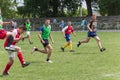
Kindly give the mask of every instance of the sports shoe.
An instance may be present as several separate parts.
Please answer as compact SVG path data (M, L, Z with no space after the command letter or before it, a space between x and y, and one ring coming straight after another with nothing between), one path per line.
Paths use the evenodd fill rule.
M48 63L53 63L51 60L47 60L49 61L45 61Z
M64 48L61 47L61 49L64 53Z
M10 51L15 51L15 48L12 46L8 47L5 47L5 50Z
M38 49L36 47L32 47L34 48L32 49L31 54L32 54Z
M9 75L9 72L5 73L3 71L3 74L1 75L5 76Z
M22 38L22 41L24 41L24 38Z
M30 44L33 44L33 42L30 42Z
M75 52L75 50L70 50L70 52Z
M30 63L31 62L25 62L22 66L23 68L28 66Z
M102 52L106 50L105 48L101 48L100 51Z
M81 45L80 40L77 45L78 48L80 45Z

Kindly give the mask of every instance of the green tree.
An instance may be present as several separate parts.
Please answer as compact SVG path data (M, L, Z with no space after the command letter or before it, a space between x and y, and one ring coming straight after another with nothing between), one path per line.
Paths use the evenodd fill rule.
M74 16L78 13L77 12L79 5L78 0L64 0L62 4L63 4L64 7L62 11L64 11L64 13L66 8L66 12L69 17L70 16Z
M49 0L25 0L24 5L25 6L19 7L18 8L18 13L24 17L26 16L30 17L34 17L35 18L49 16L50 14L49 13L50 9L49 4Z
M17 14L17 11L15 10L16 6L15 8L16 4L16 3L9 0L0 0L0 5L2 13L2 16L5 18L15 18Z
M26 16L31 17L35 17L33 18L38 17L51 17L66 16L72 16L76 15L78 7L79 6L77 1L79 0L25 0L25 1L24 5L26 6L20 7L18 9L18 13L24 17Z
M119 11L120 7L120 0L99 0L99 3L98 1L100 10L101 15L109 15L107 16L116 15L120 15L120 9Z

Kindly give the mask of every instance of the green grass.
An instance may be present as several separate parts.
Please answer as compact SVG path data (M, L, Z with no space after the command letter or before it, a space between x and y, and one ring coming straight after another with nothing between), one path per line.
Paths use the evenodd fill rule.
M75 51L74 53L70 53L68 48L65 49L65 52L61 52L60 47L67 42L65 40L63 37L61 32L52 32L53 37L55 42L56 43L52 45L53 47L53 53L51 57L51 58L54 63L52 64L45 63L46 55L36 52L34 53L36 54L30 54L32 47L36 46L42 49L43 48L37 36L37 32L32 32L31 35L34 44L30 45L26 39L24 42L19 42L18 44L22 49L25 60L31 62L31 63L28 67L24 68L22 68L18 59L17 56L16 56L14 64L11 68L9 72L10 72L10 76L8 76L0 77L0 80L120 80L120 42L119 44L120 37L120 33L116 32L98 32L98 34L101 39L102 45L107 49L105 52L101 53L99 50L95 40L93 39L92 38L88 44L82 44L78 49L76 46L78 40L81 40L87 37L86 32L76 32L77 36L75 38L72 34L71 37L71 39L73 43L73 48ZM0 46L1 44L0 51L0 72L2 75L2 72L8 60L8 56L7 52L3 49L3 41L0 41Z

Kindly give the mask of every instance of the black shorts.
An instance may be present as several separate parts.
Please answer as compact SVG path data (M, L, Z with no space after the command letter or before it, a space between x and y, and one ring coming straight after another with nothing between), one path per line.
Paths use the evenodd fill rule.
M43 39L45 43L42 43L44 47L48 46L49 42L48 39Z

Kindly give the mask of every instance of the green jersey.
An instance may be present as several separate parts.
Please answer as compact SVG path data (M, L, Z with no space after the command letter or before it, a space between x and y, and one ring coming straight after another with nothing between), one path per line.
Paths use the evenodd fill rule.
M51 25L48 26L44 25L40 28L40 31L42 31L41 37L44 39L48 39L51 31Z
M25 26L28 32L29 31L31 30L31 23L29 22L25 22Z
M2 22L2 16L0 14L0 22ZM2 29L2 25L0 23L0 29Z

